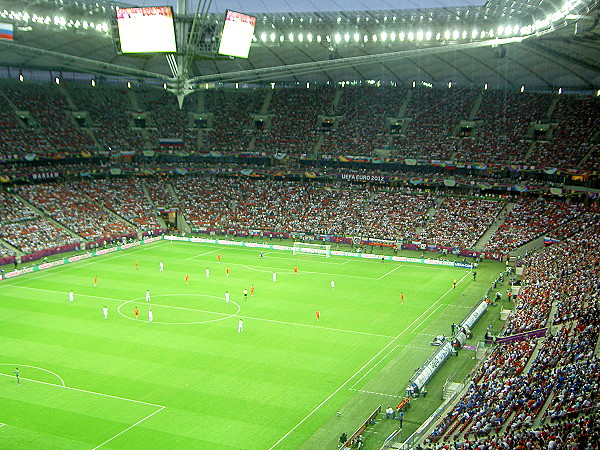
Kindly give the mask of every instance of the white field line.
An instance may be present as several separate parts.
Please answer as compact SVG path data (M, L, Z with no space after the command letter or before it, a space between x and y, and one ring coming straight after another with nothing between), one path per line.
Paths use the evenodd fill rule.
M20 364L16 364L0 363L0 366L22 367L25 367L40 370L48 373L54 376L59 379L62 386L63 387L67 386L66 385L63 379L57 374L49 370L40 367L28 365Z
M220 245L217 249L196 255L185 259L186 260L194 260L202 256L219 251L226 253L227 250L233 248L251 252L257 252L257 259L262 249L265 259L279 259L287 261L293 260L292 256L273 256L276 255L281 255L281 251L266 251L266 249L251 247L244 247ZM331 258L325 258L324 261L311 259L310 263L318 263L332 265L344 265L352 260L347 260L344 262L331 262ZM316 256L309 254L302 254L302 256ZM213 247L219 244L206 244ZM235 263L229 263L229 265L236 265ZM171 242L176 243L179 241L168 241ZM223 264L227 264L224 261Z
M371 394L389 397L402 399L403 398L405 397L397 395L383 393L371 391L362 390L360 389L356 389L350 388L350 390L363 393Z
M420 323L416 324L412 330L411 331L413 334L416 330L418 328L433 314L441 307L445 305L443 304L439 304L441 305L438 305L434 311L433 311L420 321ZM442 295L438 301L445 297L448 294L454 290L454 288L450 288ZM469 274L470 273L467 273L460 279L458 283L462 282Z
M199 257L213 253L220 251L220 249L217 249L196 255L193 256L185 259L186 260L194 260Z
M159 409L149 414L148 415L132 425L115 435L110 438L97 446L92 449L95 450L103 446L109 442L123 434L141 423L153 416L161 411L166 407L162 406Z
M275 443L268 449L270 450L276 447L308 419L325 404L335 395L347 385L360 373L367 367L377 358L391 346L416 323L433 308L438 304L447 293L439 298L436 302L431 305L407 327L403 330L393 339L387 344L376 354L344 382L302 419Z
M376 279L379 280L380 280L394 272L400 268L404 266L403 265L399 265L393 269L389 271L385 274Z
M294 273L289 269L277 268L271 267L255 268L241 263L241 266L249 270L261 272L265 272L269 273L276 272L278 275L281 274L285 275ZM369 280L377 280L377 278L371 277L365 277L361 276L331 273L308 271L299 271L298 275L307 274L328 275L326 276L338 277L353 278Z
M355 382L350 388L351 389L355 388L355 386L359 383L367 376L381 363L392 353L398 348L398 345L396 345L381 358L380 358L378 362L376 363L366 372L358 379Z
M27 286L11 285L11 287L22 289L26 289L51 293L62 294L67 298L68 292L58 291L46 289L38 288L31 287ZM74 303L77 303L77 298L80 297L99 299L103 300L116 301L123 303L127 301L126 300L107 297L98 296L85 294L76 294L75 301ZM140 297L129 301L144 300L145 302L145 297ZM192 294L170 294L171 296L180 295L194 295ZM151 301L149 304L153 304Z
M252 320L269 322L288 325L303 327L321 329L330 331L334 331L346 333L357 334L377 337L381 337L391 339L396 338L393 336L371 333L352 330L341 329L304 324L282 321L277 320L240 315L239 317L246 319Z
M238 317L255 321L261 321L288 325L311 328L321 329L331 331L372 336L393 339L394 336L371 333L353 330L340 329L327 327L290 322L242 315L234 315ZM148 305L191 311L210 314L224 316L231 316L231 313L224 313L213 311L204 310L168 305L161 304L154 302L149 302ZM132 300L125 301L122 299L118 299L81 294L80 297L98 298L104 300L116 301L121 303L134 302L138 302L142 304L146 304L143 296ZM45 292L49 292L63 294L67 294L63 292L23 286L14 286L23 289L28 289ZM161 296L184 296L191 295L193 294L165 294ZM210 298L221 299L221 297L209 296Z
M84 393L122 400L145 405L152 406L158 408L165 408L164 406L142 401L127 398L113 395L96 392L67 386L36 380L20 377L20 379L36 383L59 388L71 390ZM14 378L14 375L0 373L0 376L2 376Z
M349 261L341 262L331 262L331 258L325 258L325 260L317 260L313 258L310 261L310 263L318 263L332 265L343 265ZM289 261L294 258L282 256L272 256L275 254L281 254L274 252L264 252L266 259L280 259ZM307 254L303 253L302 256L314 256L316 255Z
M109 259L113 259L116 257L121 257L144 250L149 248L148 244L144 244L144 245L134 249L114 252L116 253L89 258L86 262L80 261L66 265L58 266L38 272L22 275L18 277L6 279L12 283L0 283L0 288L6 286L16 286L15 282L22 280L26 280L37 279L52 275L54 276L53 269L60 268L64 271L76 268L87 266L101 261L105 261ZM165 246L167 241L162 241L154 244L153 246L160 247Z
M6 425L5 423L0 423L0 428Z
M411 331L411 333L414 333L429 317L437 312L439 308L443 307L443 305L438 305L432 312L425 317L417 324L414 327Z

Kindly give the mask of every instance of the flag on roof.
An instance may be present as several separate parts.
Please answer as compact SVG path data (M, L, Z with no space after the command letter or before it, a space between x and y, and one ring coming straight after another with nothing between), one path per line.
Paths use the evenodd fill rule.
M13 24L9 23L0 23L0 39L12 41L14 41L14 33Z

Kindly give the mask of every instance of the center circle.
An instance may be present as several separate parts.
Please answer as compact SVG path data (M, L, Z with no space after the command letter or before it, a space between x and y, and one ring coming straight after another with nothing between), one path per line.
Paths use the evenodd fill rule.
M146 302L144 298L140 298L123 302L117 307L118 314L129 320L136 321L140 321L123 313L121 309L125 305L133 303L137 303L164 308L170 308L180 310L185 310L195 312L213 314L217 314L222 317L208 320L189 322L164 322L153 320L152 323L171 325L187 325L211 323L226 320L237 315L241 309L240 305L236 301L229 300L229 303L233 304L238 309L233 313L229 314L177 306L154 303L155 302ZM153 295L152 299L163 297L173 297L177 296L196 297L205 297L223 302L223 298L204 294L166 294L164 295Z

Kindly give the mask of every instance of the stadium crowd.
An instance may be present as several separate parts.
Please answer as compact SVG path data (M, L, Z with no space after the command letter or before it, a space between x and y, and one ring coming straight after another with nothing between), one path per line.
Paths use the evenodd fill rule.
M134 233L134 228L106 211L99 205L89 198L85 191L84 185L80 183L48 183L41 185L22 185L19 189L19 194L28 201L35 205L59 223L75 232L84 239L93 240L112 237Z
M497 231L486 245L485 250L491 252L499 252L506 253L578 217L582 212L581 205L568 203L567 201L540 198L533 200L529 198L521 198L514 206Z
M314 153L314 149L318 139L317 126L317 115L327 113L332 104L335 90L327 88L316 88L314 89L280 89L274 93L270 105L270 110L274 114L270 130L266 130L262 133L257 133L254 148L258 151L268 151L274 153Z
M96 204L104 206L133 224L142 231L152 230L160 227L159 226L151 205L145 196L141 178L128 178L126 179L85 181L81 182L80 187Z
M413 236L417 226L421 226L426 212L433 203L431 194L417 190L383 188L379 189L360 186L317 182L305 183L251 179L210 177L189 179L185 178L175 179L173 183L185 215L194 228L241 229L281 232L301 232L326 235L375 237L385 239L395 239Z
M255 90L236 91L216 90L198 94L204 96L204 111L213 115L212 128L203 131L204 142L203 146L212 151L233 151L248 150L253 135L262 133L262 129L256 127L251 115L259 113L266 94L266 90L259 89Z
M473 247L493 222L506 204L502 201L480 198L446 197L438 207L433 218L419 234L416 239L429 244L469 249Z
M47 219L41 217L33 210L27 206L15 196L0 192L0 215L1 219L0 237L18 250L26 254L53 247L79 242L77 238ZM2 257L15 254L6 247L2 245Z
M532 252L526 260L523 287L517 298L517 308L507 321L503 334L509 335L550 325L548 337L539 340L533 339L498 344L477 371L466 392L439 423L426 441L426 446L437 449L466 448L512 448L513 443L544 442L547 448L592 448L597 443L600 399L597 394L600 387L600 361L595 352L600 332L600 289L598 265L600 258L600 217L596 217L584 230L538 253ZM573 433L576 428L587 430L584 435ZM552 318L549 314L554 304L556 311Z
M21 84L2 86L0 126L4 138L0 142L0 156L10 158L32 154L49 156L63 153L138 152L149 150L159 153L225 151L254 151L272 153L372 156L385 155L428 162L443 161L489 164L526 164L544 167L570 169L580 166L585 169L597 169L597 148L594 144L594 134L599 125L600 101L596 98L553 94L467 89L436 89L420 86L412 89L368 86L263 89L259 88L206 90L189 94L180 109L174 96L162 89L135 87L130 89L107 86L101 88L74 84L65 85ZM319 115L336 117L336 126L329 130L317 128ZM271 125L265 128L251 114L265 113ZM402 130L392 129L389 120L406 119ZM548 131L539 135L533 131L534 124L549 126ZM465 119L471 124L465 128L460 125Z
M393 136L390 146L394 155L403 158L409 158L439 160L450 160L458 149L460 142L453 134L460 121L469 118L471 108L477 96L476 91L468 89L450 90L417 89L412 92L410 99L407 103L406 116L412 119L403 134Z

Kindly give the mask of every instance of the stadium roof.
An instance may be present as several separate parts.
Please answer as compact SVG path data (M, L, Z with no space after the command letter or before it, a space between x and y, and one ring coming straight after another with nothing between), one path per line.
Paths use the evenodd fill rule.
M280 82L317 83L361 80L409 86L414 82L435 85L483 85L535 89L564 89L587 90L600 88L600 62L597 0L522 0L490 0L482 5L479 0L369 0L268 0L201 2L199 11L206 7L207 14L198 22L197 47L171 59L161 54L128 55L118 54L111 21L116 3L57 0L0 1L0 21L14 24L14 42L0 41L0 61L16 70L36 69L85 73L92 77L116 76L174 82L173 70L183 65L187 53L189 58L186 89L214 82ZM214 57L213 41L223 23L223 12L227 8L256 15L258 19L249 59ZM175 0L141 0L136 6L170 5L181 11ZM175 15L191 26L197 4L189 3L186 12Z

